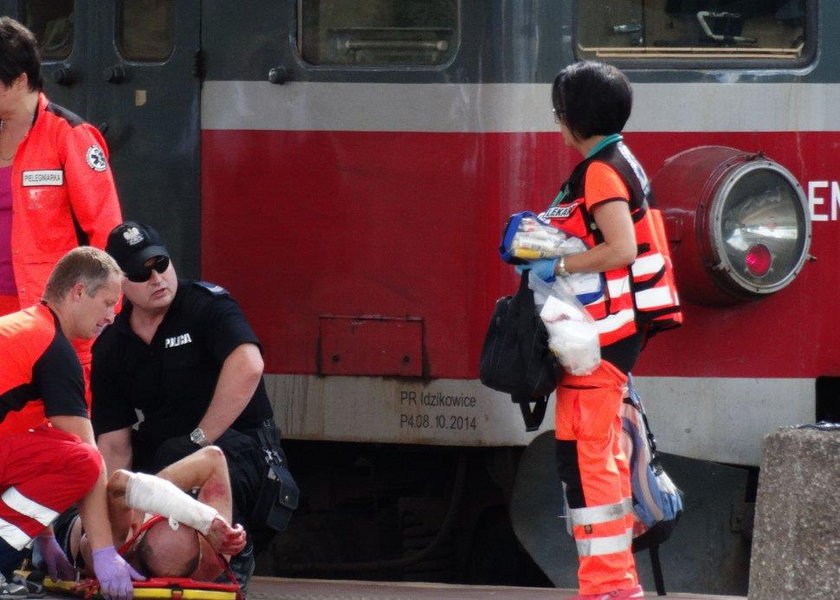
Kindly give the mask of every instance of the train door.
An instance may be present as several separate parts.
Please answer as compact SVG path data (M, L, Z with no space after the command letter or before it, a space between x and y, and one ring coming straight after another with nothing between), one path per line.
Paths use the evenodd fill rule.
M47 96L53 101L72 110L102 130L107 141L125 218L150 223L162 232L182 276L198 276L199 266L199 234L200 34L200 0L116 0L108 3L95 0L25 0L15 3L7 2L0 6L26 24L38 37L44 56L43 72Z

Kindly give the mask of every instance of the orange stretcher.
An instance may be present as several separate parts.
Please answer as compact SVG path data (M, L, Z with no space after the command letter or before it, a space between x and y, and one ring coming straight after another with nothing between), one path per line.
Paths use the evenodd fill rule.
M222 583L204 582L183 578L151 578L146 581L138 582L133 582L134 592L134 598L142 599L203 600L244 600L239 584L233 583ZM44 588L49 591L70 594L88 599L100 597L98 582L94 579L85 579L78 581L53 580L46 576L43 581Z

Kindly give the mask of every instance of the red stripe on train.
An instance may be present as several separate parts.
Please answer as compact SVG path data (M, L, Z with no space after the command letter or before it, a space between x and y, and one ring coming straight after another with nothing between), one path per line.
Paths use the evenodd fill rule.
M268 373L317 373L319 320L323 315L421 317L424 376L476 379L479 348L495 299L516 286L512 270L501 263L495 251L504 220L511 212L547 206L577 158L564 148L558 133L503 134L204 130L202 136L202 276L229 288L246 310L264 345ZM838 251L833 221L815 223L813 253L823 260L809 265L790 287L771 298L726 309L686 306L685 327L653 339L636 371L639 375L701 377L811 377L840 371L840 317L836 316L834 291L840 288L840 269L831 264ZM790 169L805 186L807 180L840 180L840 171L826 151L840 144L840 133L762 134L630 133L625 137L652 177L666 158L693 146L716 144L763 152Z

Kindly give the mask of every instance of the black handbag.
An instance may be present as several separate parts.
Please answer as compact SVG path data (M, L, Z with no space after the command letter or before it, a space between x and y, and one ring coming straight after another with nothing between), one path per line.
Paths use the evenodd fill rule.
M480 361L480 379L483 384L495 390L511 394L512 400L520 406L527 431L533 431L539 428L545 414L548 397L556 388L557 374L556 359L548 347L548 336L545 326L536 312L533 292L528 286L528 270L522 273L519 289L516 294L498 299L483 344Z

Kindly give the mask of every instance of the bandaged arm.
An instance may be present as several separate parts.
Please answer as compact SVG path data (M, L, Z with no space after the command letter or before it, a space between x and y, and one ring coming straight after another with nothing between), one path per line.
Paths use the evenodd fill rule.
M128 479L126 486L126 502L130 508L158 515L193 528L207 536L212 522L218 515L217 510L193 498L169 481L155 476L141 473L133 473Z

